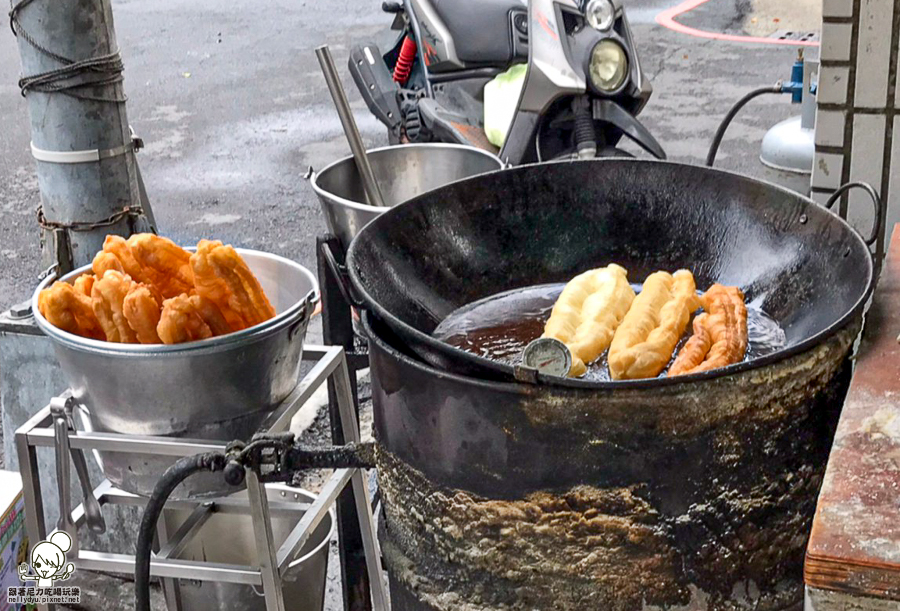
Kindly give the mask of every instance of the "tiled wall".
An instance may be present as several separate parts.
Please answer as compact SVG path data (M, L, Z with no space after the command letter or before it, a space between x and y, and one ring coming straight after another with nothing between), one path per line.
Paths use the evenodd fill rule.
M900 39L900 0L823 0L823 21L817 101L816 154L812 177L812 196L822 204L840 184L852 181L870 182L881 194L888 207L887 222L889 227L900 220L900 121L895 125L894 116L900 104L896 89L896 77ZM854 191L839 204L845 210L849 209L849 218L865 235L873 223L872 205L864 194Z

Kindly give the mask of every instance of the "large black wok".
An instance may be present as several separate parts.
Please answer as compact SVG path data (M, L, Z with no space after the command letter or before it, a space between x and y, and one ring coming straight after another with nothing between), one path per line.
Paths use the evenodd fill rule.
M691 269L701 290L716 282L738 286L785 330L787 343L783 349L763 357L691 377L711 378L762 366L809 349L859 317L873 282L873 263L864 240L839 217L798 194L761 181L715 169L665 162L624 159L608 159L525 166L478 176L432 191L384 213L357 235L348 252L348 265L351 282L363 306L385 323L424 360L440 368L491 379L514 379L513 367L477 356L434 339L430 334L449 313L473 301L514 288L566 280L587 269L615 262L627 268L631 282L639 282L655 270ZM552 378L553 383L596 388L669 384L673 379L601 382Z

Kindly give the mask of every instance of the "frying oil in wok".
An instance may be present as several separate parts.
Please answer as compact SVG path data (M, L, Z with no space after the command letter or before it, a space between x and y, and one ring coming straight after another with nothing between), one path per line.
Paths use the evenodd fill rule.
M522 351L529 342L539 337L555 303L566 284L558 283L530 287L497 294L465 306L450 314L433 332L434 337L454 346L484 357L513 365L520 363ZM776 322L757 307L748 303L748 348L745 361L774 352L785 346L785 333ZM588 370L583 379L598 381L610 380L605 352L598 360L588 366ZM690 323L675 350L676 355L691 333ZM641 284L632 284L635 291L640 292Z

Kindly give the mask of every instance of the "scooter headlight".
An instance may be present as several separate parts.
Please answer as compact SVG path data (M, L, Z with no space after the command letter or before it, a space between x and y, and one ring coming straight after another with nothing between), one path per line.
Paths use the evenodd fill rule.
M628 61L626 53L620 44L611 39L604 39L595 45L592 51L589 66L589 73L592 84L602 92L613 92L621 88L627 78L628 70Z
M595 29L601 31L608 31L612 26L615 19L615 8L610 0L590 0L587 4L585 10L585 17L589 24Z

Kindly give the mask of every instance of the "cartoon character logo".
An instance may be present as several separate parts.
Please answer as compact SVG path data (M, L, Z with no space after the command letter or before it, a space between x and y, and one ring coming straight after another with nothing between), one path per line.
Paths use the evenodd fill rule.
M72 543L71 537L65 531L57 531L50 536L48 540L42 541L33 547L31 555L31 567L24 563L20 564L18 568L19 577L20 581L37 581L37 587L52 587L54 581L68 579L74 570L74 565L70 563L66 564L65 552L71 549Z

